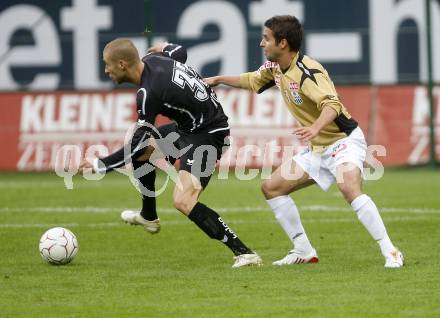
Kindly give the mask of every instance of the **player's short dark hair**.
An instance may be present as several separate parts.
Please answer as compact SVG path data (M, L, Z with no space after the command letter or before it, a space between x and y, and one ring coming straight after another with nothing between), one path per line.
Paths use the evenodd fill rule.
M277 45L282 39L286 39L289 45L291 51L299 51L302 43L303 37L303 28L301 24L297 18L293 16L289 15L282 15L278 16L275 16L265 21L264 26L270 29L273 33Z
M112 59L117 60L125 60L130 65L134 64L139 62L139 54L137 49L134 44L130 39L126 38L116 38L110 42L104 47L104 51L109 50L111 54Z

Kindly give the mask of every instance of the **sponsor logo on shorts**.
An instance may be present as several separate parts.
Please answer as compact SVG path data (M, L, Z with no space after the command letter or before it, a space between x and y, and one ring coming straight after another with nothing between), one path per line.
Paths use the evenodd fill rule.
M190 160L192 159L187 159L187 165L192 166L194 162L194 159Z
M348 148L347 144L343 143L337 145L332 149L332 153L331 155L332 157L336 157L337 154Z

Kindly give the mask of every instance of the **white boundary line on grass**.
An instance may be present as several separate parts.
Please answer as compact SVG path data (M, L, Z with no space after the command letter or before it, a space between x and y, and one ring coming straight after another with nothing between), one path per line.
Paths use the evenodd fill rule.
M22 223L0 224L0 229L4 228L11 229L34 228L49 228L58 226L69 227L103 228L110 227L127 227L127 225L121 221L122 222L83 223L85 224L77 223ZM358 221L356 217L351 218L327 218L305 219L302 222L306 224L313 223L357 223ZM397 222L420 221L432 220L429 216L419 216L397 217L398 216L385 218L387 222ZM260 221L252 220L232 220L227 223L233 226L240 224L276 224L277 220L258 220ZM161 223L164 227L171 225L186 225L191 224L187 219L181 219L183 220L171 221L161 221Z
M27 208L15 207L11 208L7 207L0 207L0 213L82 213L119 213L128 208L106 207L99 207L89 206L81 207L59 206L42 206L38 207L31 207ZM440 214L440 209L430 208L410 208L388 207L383 207L379 209L381 213L403 213L426 214ZM239 213L266 212L270 212L269 207L259 206L246 206L238 207L220 208L212 207L219 213ZM307 205L305 206L299 206L299 211L318 212L354 212L350 207L313 205ZM170 214L179 213L176 209L170 208L162 208L158 207L158 214Z

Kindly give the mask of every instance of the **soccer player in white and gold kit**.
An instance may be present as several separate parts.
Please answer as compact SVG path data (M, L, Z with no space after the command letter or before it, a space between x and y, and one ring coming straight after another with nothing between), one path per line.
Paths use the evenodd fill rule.
M287 265L305 263L317 263L319 259L316 251L312 246L302 225L297 207L289 194L315 183L325 191L335 182L346 200L356 212L359 220L378 244L385 259L385 268L397 268L403 266L404 260L402 253L391 242L381 217L375 204L369 196L363 193L361 188L363 166L366 156L367 145L362 131L341 102L327 72L321 64L300 52L303 35L303 29L296 17L286 15L272 17L265 22L260 45L268 61L256 71L242 74L238 76L217 76L205 79L209 85L214 86L220 84L247 89L260 93L273 86L277 86L290 112L302 126L293 131L300 140L309 142L309 149L294 156L292 160L284 163L274 171L270 178L263 183L262 191L277 220L292 242L294 247L285 257L272 263L276 265Z

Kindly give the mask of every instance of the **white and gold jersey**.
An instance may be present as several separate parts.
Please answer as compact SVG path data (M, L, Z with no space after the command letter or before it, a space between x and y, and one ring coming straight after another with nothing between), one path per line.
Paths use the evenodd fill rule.
M311 126L319 116L324 106L331 106L337 113L337 118L331 123L322 129L316 137L311 140L312 150L320 152L339 139L347 137L358 125L341 102L338 96L334 85L327 72L321 64L307 56L297 53L288 70L283 73L278 64L269 61L264 64L255 72L244 73L240 75L240 83L243 88L247 88L259 93L275 85L278 87L289 110L302 126Z

